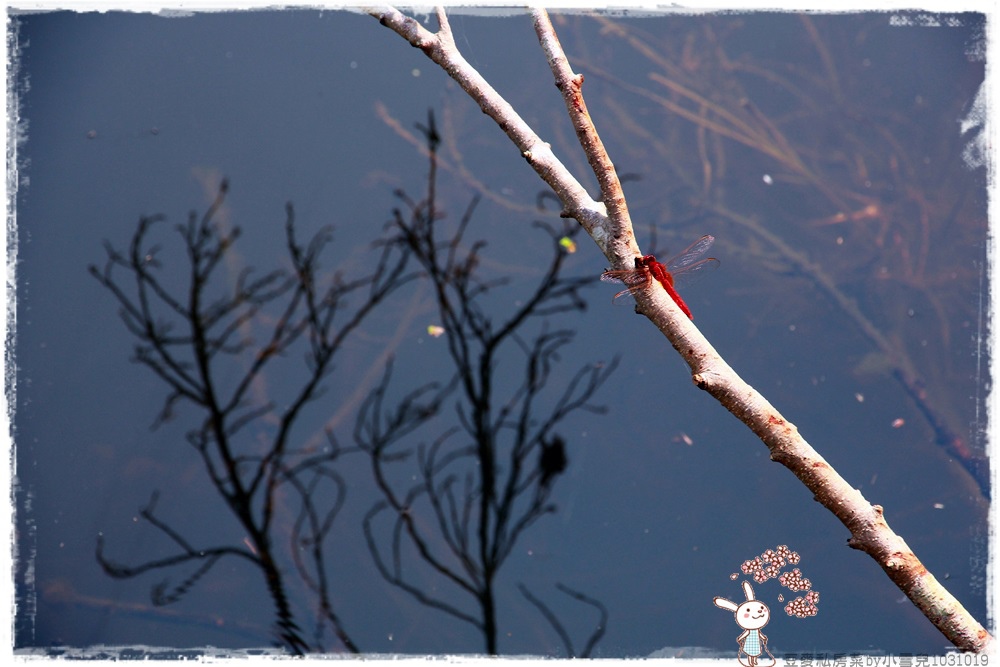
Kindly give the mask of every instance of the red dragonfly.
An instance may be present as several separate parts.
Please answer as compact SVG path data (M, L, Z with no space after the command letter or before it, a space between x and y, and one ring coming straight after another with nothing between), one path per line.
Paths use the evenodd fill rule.
M714 243L715 237L706 234L676 256L667 261L666 265L660 262L651 254L635 258L635 268L624 270L606 270L600 278L604 281L624 283L628 287L614 296L613 301L627 294L632 295L651 286L654 279L659 282L676 304L693 321L691 312L674 287L675 279L680 280L699 272L719 267L720 261L715 258L701 258Z

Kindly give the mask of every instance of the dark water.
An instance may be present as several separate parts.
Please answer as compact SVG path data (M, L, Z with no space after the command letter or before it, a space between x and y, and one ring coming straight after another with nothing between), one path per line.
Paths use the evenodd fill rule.
M561 223L535 204L543 186L497 129L431 62L371 18L346 12L286 11L166 17L109 13L22 15L16 20L21 113L26 138L18 152L15 469L17 512L16 647L268 647L277 639L275 608L262 573L239 556L224 557L169 605L151 604L151 589L173 590L197 573L199 561L112 580L94 557L99 535L107 559L129 567L174 556L186 547L139 513L158 491L155 516L194 550L247 549L248 536L219 496L197 451L185 438L201 413L179 403L172 419L151 431L169 391L149 369L130 362L134 347L112 296L87 271L105 261L104 241L125 250L142 214L168 217L157 233L166 284L183 294L186 261L173 226L208 206L223 175L231 185L219 222L244 228L220 282L235 281L242 266L282 267L286 200L294 203L301 239L334 225L321 265L357 277L370 270L398 188L419 200L428 176L416 125L434 108L443 141L438 203L452 231L475 193L482 197L466 233L467 243L486 239L479 268L486 279L510 278L482 304L497 322L525 303L552 256L550 239L531 222ZM641 247L669 253L710 232L722 267L683 292L700 328L735 369L770 400L848 481L885 509L888 522L976 619L986 622L987 502L979 464L985 453L988 374L985 171L971 160L979 130L960 131L984 78L983 18L973 13L925 19L874 13L855 15L713 15L605 19L567 14L554 22L575 69L585 74L588 106L621 174ZM520 587L555 614L579 654L600 618L598 607L566 593L572 590L606 607L608 622L592 656L632 658L683 645L733 652L739 628L711 599L743 596L731 573L765 550L788 544L820 597L817 617L793 619L781 610L795 595L772 580L757 589L774 614L767 631L773 653L942 652L949 644L867 557L845 546L849 535L740 423L692 386L685 366L647 321L611 304L612 287L596 283L583 290L587 310L549 318L549 329L573 329L539 404L551 408L579 368L621 361L593 398L607 413L574 412L556 429L566 442L567 468L554 479L550 500L557 508L521 533L495 579L499 653L565 656L568 648ZM378 575L361 526L378 497L367 457L348 452L332 466L346 485L346 501L324 543L330 598L354 646L369 653L473 653L484 651L483 632L437 608L429 608ZM327 427L349 448L359 405L379 382L389 351L395 359L391 398L453 373L444 340L426 332L437 320L429 287L416 282L379 308L350 339L324 384L327 392L304 410L290 438L294 447L323 446ZM588 186L592 183L527 17L465 17L452 21L459 48ZM272 533L292 612L305 636L313 638L317 601L288 553L296 506L284 496ZM464 614L477 615L473 599L408 550L403 568L414 588ZM300 348L255 387L255 399L286 406L307 373ZM525 374L516 345L497 358L497 401L512 396ZM607 262L582 234L566 275L597 277ZM460 422L450 402L439 418L414 432L404 446L429 443ZM274 436L276 426L264 420L239 434L248 452ZM403 489L418 473L413 457L394 468L393 483ZM327 626L316 645L333 652L345 649ZM220 386L241 377L238 364L219 371ZM379 545L391 545L389 524L378 524Z

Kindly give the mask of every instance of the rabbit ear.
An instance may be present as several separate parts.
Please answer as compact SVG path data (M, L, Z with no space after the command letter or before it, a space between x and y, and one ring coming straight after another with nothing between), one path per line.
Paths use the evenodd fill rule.
M738 609L738 605L727 599L722 597L718 597L713 598L713 603L718 607L734 612Z
M749 582L744 581L742 585L746 596L747 602L755 599L754 593L752 588Z

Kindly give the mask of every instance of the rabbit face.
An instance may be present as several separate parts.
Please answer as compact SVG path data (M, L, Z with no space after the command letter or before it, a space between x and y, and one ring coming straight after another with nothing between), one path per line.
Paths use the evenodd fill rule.
M761 602L756 600L748 600L739 606L735 612L736 620L740 627L751 630L759 629L767 625L769 618L769 610L767 606Z

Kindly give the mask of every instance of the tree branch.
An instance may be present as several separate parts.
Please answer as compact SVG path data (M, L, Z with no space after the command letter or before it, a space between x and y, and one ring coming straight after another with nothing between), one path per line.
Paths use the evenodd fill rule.
M365 10L387 27L396 32L447 72L480 107L508 136L531 166L559 197L564 207L563 216L577 219L605 252L608 245L616 249L613 254L629 254L624 248L632 249L631 255L639 254L633 239L616 237L612 234L605 204L593 199L553 153L549 144L543 141L502 96L468 63L457 49L444 8L437 8L439 31L433 34L414 19L406 16L394 7L372 7Z
M730 367L655 280L652 288L636 294L639 311L652 321L689 365L695 385L713 395L724 407L746 424L768 447L772 459L787 467L852 533L848 545L868 553L883 569L889 577L954 645L964 650L984 651L994 639L923 566L905 542L888 527L881 506L870 504L861 493L835 472L786 419ZM543 180L551 186L563 205L563 215L576 218L616 268L629 268L639 254L612 164L597 136L581 95L582 76L573 74L545 10L532 10L534 25L581 144L601 187L605 206L592 200L538 137L486 81L459 54L443 9L436 10L440 30L434 35L392 7L366 10L441 66L507 134Z

